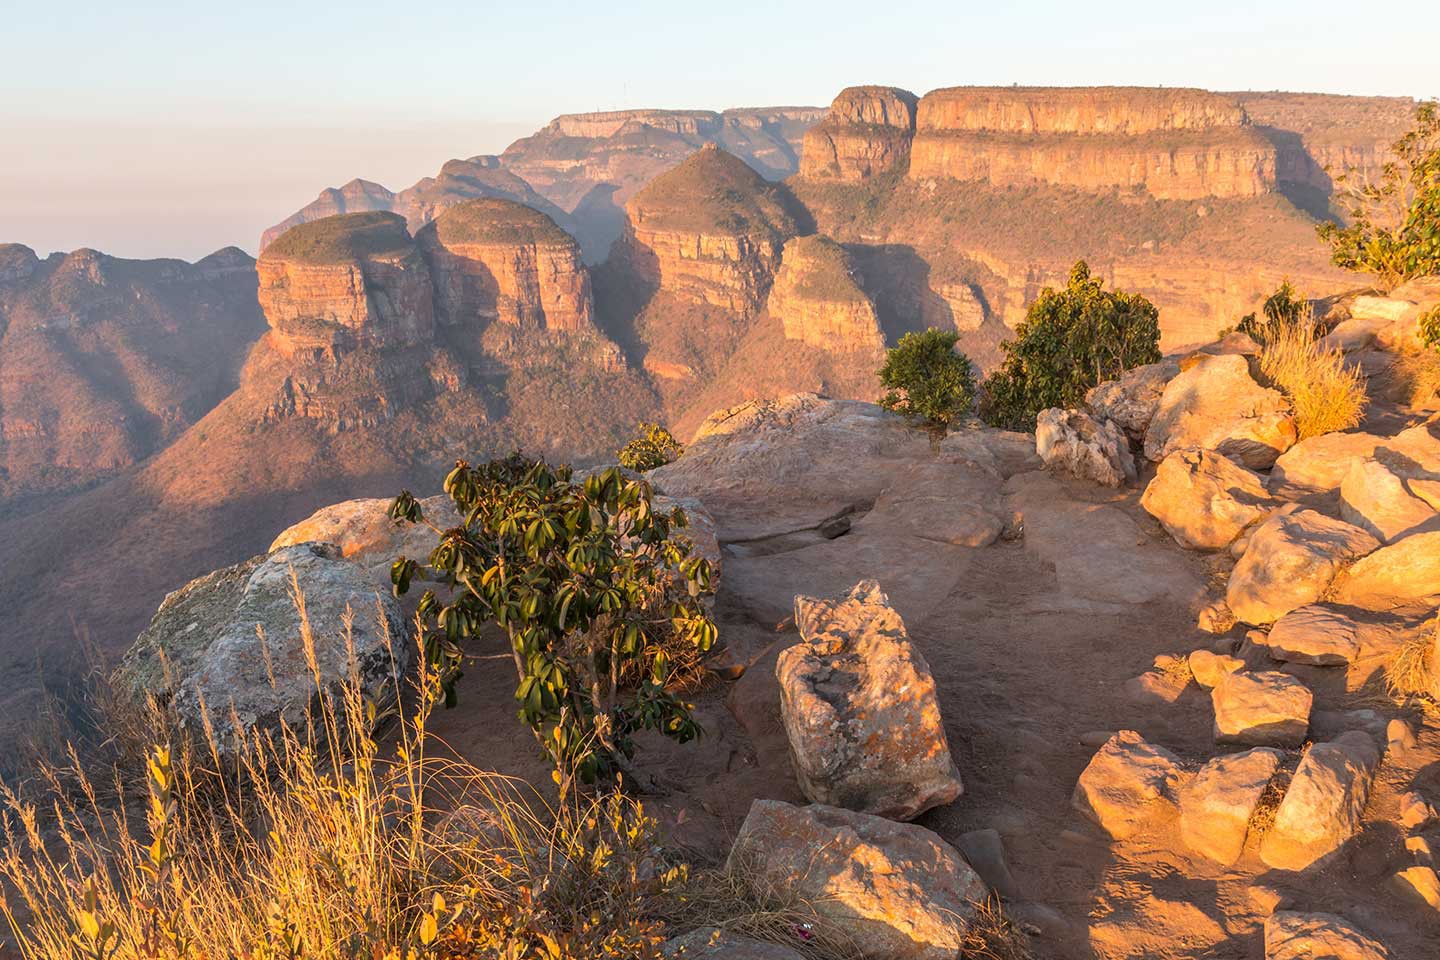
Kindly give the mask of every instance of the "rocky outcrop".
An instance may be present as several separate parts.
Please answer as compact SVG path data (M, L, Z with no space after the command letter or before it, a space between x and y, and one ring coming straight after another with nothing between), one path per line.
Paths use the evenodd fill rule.
M1244 530L1262 519L1278 505L1269 495L1260 477L1218 454L1206 450L1184 449L1170 454L1161 463L1142 497L1141 504L1181 545L1192 549L1219 550L1229 546Z
M879 353L886 344L872 302L858 284L850 258L843 248L827 237L813 235L790 239L783 248L780 267L769 293L766 306L767 312L781 321L786 338L837 353Z
M268 246L257 263L260 305L272 330L271 343L282 355L330 358L361 347L410 346L431 338L433 315L429 273L400 216L385 211L342 215L296 226Z
M1301 761L1276 812L1274 824L1262 841L1260 852L1263 862L1274 869L1296 871L1304 870L1329 857L1359 831L1375 771L1380 761L1380 754L1369 734L1351 730L1332 741L1313 745Z
M1082 410L1053 408L1039 412L1036 425L1036 452L1047 466L1105 486L1119 487L1136 478L1137 474L1133 456L1124 433L1111 420L1097 420Z
M467 201L451 207L416 236L434 284L436 319L450 326L469 326L478 332L493 321L521 327L576 332L594 331L594 309L589 273L581 261L578 243L541 212L507 200L484 199Z
M776 669L781 691L781 713L789 739L791 756L802 792L812 801L898 820L912 820L928 809L954 801L962 792L961 780L951 756L937 700L935 682L923 656L908 638L903 622L874 580L861 582L846 596L834 601L795 597L795 621L802 641L781 652Z
M1088 391L1085 398L1086 404L1095 416L1115 422L1132 439L1143 440L1158 408L1166 386L1181 371L1177 362L1162 361L1157 363L1144 365L1127 370L1116 380L1104 382Z
M916 96L910 92L894 87L861 86L846 88L835 98L824 120L806 131L799 175L810 179L855 182L904 166L907 161L915 126Z
M740 313L752 313L762 305L779 264L784 243L799 231L783 187L768 183L742 161L711 143L649 184L626 205L627 223L621 254L637 278L652 287L691 302L707 304Z
M1249 538L1246 550L1231 574L1225 599L1238 620L1255 625L1271 624L1293 610L1319 601L1345 565L1377 549L1379 542L1363 530L1311 510L1287 508L1269 517Z
M1144 445L1145 457L1158 462L1177 450L1188 448L1211 450L1253 470L1268 468L1297 441L1297 430L1286 399L1279 391L1261 386L1252 378L1246 357L1237 355L1199 357L1166 385L1155 414L1147 430Z
M961 87L932 91L919 100L909 173L912 179L944 178L985 181L998 186L1043 182L1089 190L1142 190L1159 199L1190 200L1207 197L1253 197L1272 191L1275 185L1275 148L1263 135L1248 126L1243 110L1231 98L1201 90L1136 88L1009 88Z
M988 891L977 873L954 848L926 828L822 805L799 807L777 801L756 799L740 829L730 855L729 868L736 876L749 878L758 890L784 890L810 905L831 934L873 960L953 960L967 941L968 922Z
M360 688L382 704L393 699L413 650L404 639L404 621L395 599L377 589L360 566L341 558L338 550L330 544L303 543L208 574L167 596L151 623L127 653L115 677L117 687L142 705L147 697L172 703L183 724L198 736L209 724L222 733L222 746L255 730L272 731L283 722L295 728L318 692L328 694L351 677L352 662ZM294 589L304 598L305 620L299 615Z

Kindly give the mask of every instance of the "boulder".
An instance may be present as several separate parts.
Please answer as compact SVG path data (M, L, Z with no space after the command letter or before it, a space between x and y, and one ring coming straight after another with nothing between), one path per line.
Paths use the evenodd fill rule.
M963 792L960 777L951 756L939 709L934 679L922 654L908 638L903 622L875 581L862 581L846 596L833 601L796 597L794 618L802 640L780 653L776 669L781 691L781 713L790 744L791 757L802 793L814 802L900 820L912 819L930 808L952 802Z
M1353 661L1360 652L1359 628L1355 621L1333 606L1326 604L1313 604L1293 610L1276 621L1264 643L1274 660L1325 666L1345 665Z
M1250 375L1248 361L1241 355L1202 356L1167 384L1151 424L1147 429L1144 446L1146 458L1158 462L1176 450L1190 448L1213 450L1251 469L1267 469L1297 441L1296 426L1285 397L1278 391L1260 386Z
M1242 853L1252 815L1282 760L1281 751L1262 747L1210 760L1180 792L1179 802L1181 837L1189 847L1219 863L1228 866L1238 861Z
M1287 508L1269 517L1250 537L1247 548L1231 574L1225 597L1238 620L1255 625L1271 624L1292 610L1320 600L1344 565L1375 550L1380 543L1366 531L1312 510Z
M206 711L215 728L233 735L300 723L317 692L302 636L302 624L292 592L292 581L303 597L321 684L328 694L348 678L352 659L362 687L382 704L393 699L412 652L400 607L388 593L381 592L363 568L344 558L333 544L303 543L205 575L166 597L149 626L125 655L116 677L117 687L142 700L147 695L173 702L182 723L191 730L202 730ZM232 731L232 711L240 727Z
M1082 410L1052 408L1041 412L1037 417L1036 432L1036 451L1047 467L1063 470L1077 477L1095 482L1105 486L1119 487L1138 476L1127 437L1118 426L1107 420L1096 420Z
M1391 886L1400 896L1429 913L1440 912L1440 879L1433 867L1426 865L1415 865L1401 871L1391 878Z
M1369 532L1383 543L1389 543L1403 537L1437 518L1437 513L1429 504L1410 493L1404 480L1378 458L1354 460L1340 487L1340 514L1344 520Z
M1179 364L1172 359L1133 368L1122 373L1117 380L1104 382L1088 391L1085 398L1086 405L1097 420L1108 420L1115 423L1132 439L1142 442L1158 407L1166 385L1181 372Z
M1192 675L1198 684L1207 689L1213 689L1229 675L1244 668L1246 662L1235 656L1218 654L1209 650L1196 650L1189 655L1188 662Z
M1262 860L1272 868L1293 871L1303 870L1326 859L1359 831L1372 780L1381 755L1369 734L1351 730L1331 742L1317 743L1305 754L1277 811L1274 823L1263 839L1260 850Z
M697 929L683 936L673 938L662 945L660 953L664 960L805 960L800 954L786 947L733 934L714 927Z
M1266 920L1264 930L1265 960L1389 960L1390 955L1386 948L1363 933L1344 919L1332 914L1277 911Z
M708 561L712 571L712 586L718 589L723 568L724 559L722 547L718 538L716 522L700 501L693 497L683 497L673 498L657 494L652 497L652 508L658 511L668 512L679 506L685 514L689 525L684 529L674 532L671 538L688 543L693 555L701 557Z
M1375 551L1354 564L1343 581L1338 585L1336 597L1338 602L1373 610L1386 610L1409 601L1427 600L1440 594L1440 531L1429 531L1412 535Z
M1216 453L1204 450L1177 450L1162 461L1142 497L1142 506L1164 526L1180 545L1191 549L1216 550L1225 548L1237 538L1244 529L1264 518L1275 506L1259 476Z
M1330 433L1301 440L1277 459L1271 472L1269 488L1273 491L1287 490L1297 492L1329 492L1339 489L1355 460L1373 457L1377 448L1386 443L1386 438L1367 433Z
M1214 730L1216 742L1248 745L1293 747L1305 742L1314 695L1305 684L1289 675L1273 671L1230 673L1213 688Z
M968 922L989 891L978 875L955 849L927 828L822 805L796 806L778 801L755 800L741 826L728 860L731 872L750 878L759 890L782 890L813 906L823 925L870 960L954 960L966 940Z
M1355 298L1351 303L1350 312L1352 319L1366 321L1377 320L1387 322L1394 322L1404 319L1416 306L1415 302L1402 297L1390 297L1362 295Z
M1184 779L1178 759L1169 751L1149 743L1135 731L1123 730L1117 733L1095 754L1078 781L1071 804L1083 815L1098 825L1114 839L1126 839L1175 809L1178 790Z
M335 545L342 557L363 567L383 590L390 590L390 566L396 558L402 555L424 562L439 541L436 533L424 524L397 523L390 519L389 512L392 500L383 498L363 498L345 501L324 507L285 530L272 541L267 552L272 553L283 548L309 542L321 542ZM458 524L461 520L448 496L438 495L420 501L426 519L442 529Z

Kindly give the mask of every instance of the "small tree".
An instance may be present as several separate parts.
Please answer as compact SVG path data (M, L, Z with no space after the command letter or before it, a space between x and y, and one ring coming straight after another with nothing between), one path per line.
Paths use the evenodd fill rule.
M886 392L880 402L883 407L924 425L936 437L943 436L953 422L968 412L974 400L975 385L970 358L955 349L958 334L937 329L903 335L897 347L888 351L885 363L878 375Z
M1160 361L1158 310L1143 296L1104 290L1101 280L1092 278L1084 260L1075 263L1065 290L1043 289L1018 328L1016 339L1002 344L1006 360L985 384L988 421L1011 429L1033 429L1038 413L1046 408L1079 406L1089 388L1116 377L1129 368Z
M1335 180L1343 189L1343 203L1350 222L1347 227L1328 222L1317 227L1320 237L1330 245L1334 265L1375 275L1381 285L1389 288L1418 276L1440 273L1440 104L1431 100L1418 106L1415 127L1391 147L1393 158L1382 166L1378 181L1364 180L1356 169L1348 168Z
M437 532L440 540L425 564L402 556L392 566L393 589L400 596L421 573L443 585L446 599L427 589L419 604L426 659L439 670L447 707L453 705L462 658L459 644L490 622L505 632L513 654L521 716L556 766L556 779L565 789L575 775L587 783L628 768L635 733L646 728L685 743L700 733L688 705L666 689L669 661L664 642L673 639L707 652L718 634L702 598L710 592L710 565L671 534L688 526L683 510L656 511L648 483L629 479L616 467L576 481L570 469L516 456L473 467L461 460L445 479L444 487L464 522ZM407 490L395 499L390 512L395 521L426 522L420 505Z
M618 462L625 468L639 472L645 472L673 462L683 454L684 448L666 428L658 424L643 422L639 426L639 435L626 443L617 453Z
M1275 332L1307 322L1314 333L1313 309L1309 300L1286 279L1265 301L1259 317L1253 313L1243 316L1236 329L1262 344L1267 343Z

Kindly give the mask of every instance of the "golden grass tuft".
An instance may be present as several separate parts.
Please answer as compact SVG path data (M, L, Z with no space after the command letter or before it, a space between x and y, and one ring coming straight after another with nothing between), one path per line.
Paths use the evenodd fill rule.
M1267 785L1251 814L1247 829L1250 837L1262 837L1273 827L1278 809L1285 796L1294 773L1294 767L1282 766L1276 772Z
M1346 366L1343 351L1324 347L1313 336L1313 322L1307 312L1295 321L1272 323L1259 355L1261 374L1289 398L1300 439L1350 429L1360 424L1368 403L1365 378L1356 370Z
M1440 639L1440 616L1433 621L1430 630L1421 632L1407 640L1405 644L1393 654L1385 670L1386 691L1394 698L1402 700L1418 696L1432 696L1437 684L1437 679L1432 668L1431 655Z
M1394 380L1403 392L1408 403L1413 406L1426 406L1440 394L1440 350L1431 349L1405 350L1400 354L1392 370Z

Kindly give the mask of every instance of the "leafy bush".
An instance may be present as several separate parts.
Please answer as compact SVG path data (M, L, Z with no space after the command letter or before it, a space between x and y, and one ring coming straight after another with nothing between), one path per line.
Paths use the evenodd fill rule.
M1358 171L1348 167L1335 181L1344 190L1348 227L1328 222L1317 227L1320 237L1331 246L1333 263L1344 268L1374 274L1382 285L1392 287L1414 277L1440 273L1440 104L1432 100L1418 106L1415 126L1391 147L1392 159L1384 164L1378 182L1358 181Z
M1087 263L1079 260L1074 266L1065 290L1043 289L1017 330L1017 339L1002 344L1006 360L985 383L987 419L995 425L1015 429L1033 429L1038 412L1051 407L1078 407L1089 389L1133 367L1160 361L1158 311L1144 296L1104 290L1101 280L1092 278Z
M1260 317L1253 313L1243 316L1236 329L1262 344L1266 343L1273 334L1287 327L1299 324L1304 320L1311 323L1312 333L1318 336L1319 330L1310 319L1314 314L1308 299L1297 291L1287 278L1264 302Z
M897 346L889 351L884 365L878 373L882 385L887 391L881 400L881 406L922 423L937 434L943 434L953 422L969 411L974 399L975 385L970 358L955 350L958 334L937 329L905 334Z
M1301 439L1350 428L1359 425L1368 401L1365 380L1358 371L1347 367L1342 350L1324 347L1316 337L1317 332L1311 309L1303 298L1299 302L1306 304L1303 310L1288 314L1278 314L1263 326L1259 362L1262 375L1285 394L1289 400Z
M683 743L699 735L688 705L667 689L670 663L662 641L671 633L701 652L710 649L718 634L702 598L710 591L710 564L672 534L688 526L683 510L655 511L648 482L629 480L618 467L575 480L570 469L514 456L473 467L461 460L443 482L464 524L444 531L432 526L440 538L426 565L402 556L391 567L396 594L404 594L418 574L445 585L447 600L427 589L417 610L427 628L423 653L441 674L447 705L453 704L462 656L458 645L490 622L506 633L516 666L521 719L533 729L564 788L576 774L586 783L627 768L635 733L648 728ZM424 522L420 504L407 491L395 499L391 513L397 521Z
M1440 305L1436 305L1419 318L1419 329L1423 343L1429 347L1440 350Z
M684 453L683 447L665 427L652 423L640 423L640 435L630 440L617 452L618 462L625 468L640 472L645 472L673 462Z

